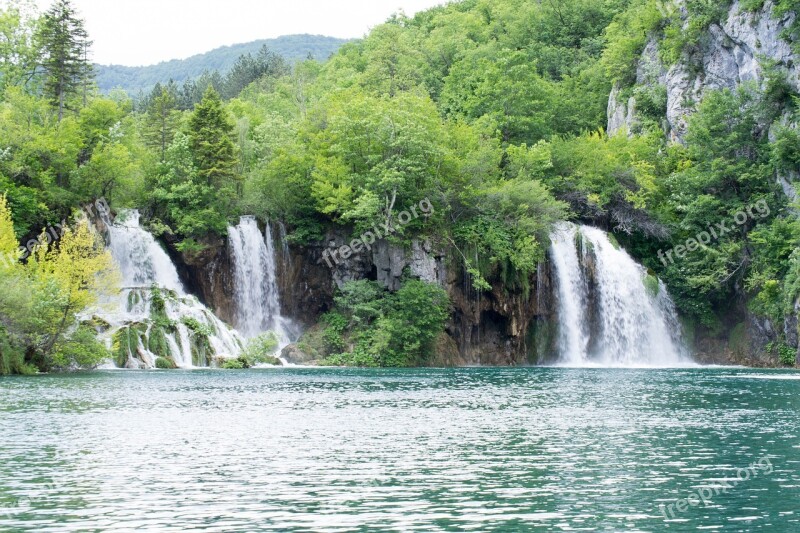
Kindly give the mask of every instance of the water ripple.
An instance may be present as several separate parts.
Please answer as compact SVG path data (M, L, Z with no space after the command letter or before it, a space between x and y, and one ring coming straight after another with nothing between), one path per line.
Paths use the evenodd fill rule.
M800 495L800 384L791 373L740 369L618 370L543 368L539 369L365 370L343 369L277 369L250 371L100 372L79 375L0 379L0 530L19 531L335 531L783 531L800 530L795 503ZM726 481L734 487L667 520L660 507ZM736 472L766 457L775 470L738 482Z

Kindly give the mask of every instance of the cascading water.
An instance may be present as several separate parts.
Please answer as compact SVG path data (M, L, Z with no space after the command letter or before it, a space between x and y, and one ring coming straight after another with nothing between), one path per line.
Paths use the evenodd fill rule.
M557 345L560 363L571 366L597 365L616 366L674 366L690 363L680 338L680 327L675 308L663 283L649 274L623 250L611 242L607 234L596 228L560 222L551 234L551 257L557 284L557 306L559 322Z
M236 327L246 337L251 338L268 331L272 331L277 335L279 343L278 350L290 343L293 337L291 321L281 315L279 292L277 280L276 255L271 228L268 223L264 235L260 231L255 217L243 216L237 226L227 228L234 269L235 298L236 308Z
M169 360L177 367L209 366L217 358L237 357L243 346L242 338L195 298L185 292L174 266L169 257L150 234L139 226L139 213L135 211L122 211L113 224L107 216L102 216L106 229L108 247L122 274L123 284L119 299L113 302L104 302L95 314L110 325L109 338L113 340L116 364L120 366L154 368L159 357Z
M552 262L557 278L557 297L559 317L558 339L558 350L563 362L575 364L580 364L587 360L589 336L584 308L588 294L586 282L580 264L576 247L577 229L573 224L563 223L557 225L551 235Z

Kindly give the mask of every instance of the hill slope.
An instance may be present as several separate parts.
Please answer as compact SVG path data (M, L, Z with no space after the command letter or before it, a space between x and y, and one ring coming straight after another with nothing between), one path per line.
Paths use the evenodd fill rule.
M140 90L146 90L159 82L166 82L172 79L179 83L198 77L205 71L217 70L224 74L241 55L249 53L254 54L264 45L290 62L304 59L310 55L316 59L325 60L348 40L317 35L300 34L283 36L272 39L265 39L222 47L181 60L171 60L148 66L132 67L117 65L96 65L96 78L100 90L105 93L116 87L121 87L133 96Z

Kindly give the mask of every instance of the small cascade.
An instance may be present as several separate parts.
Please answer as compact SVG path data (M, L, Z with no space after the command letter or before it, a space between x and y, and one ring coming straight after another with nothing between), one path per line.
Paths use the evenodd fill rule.
M111 342L116 365L129 368L155 368L159 358L165 359L167 363L182 368L214 365L217 359L235 357L242 351L243 339L194 297L186 293L173 263L151 234L140 227L138 211L122 211L114 222L104 215L107 245L122 274L122 288L118 300L102 302L95 315L110 326L107 337Z
M556 345L559 356L559 363L571 366L673 366L690 363L681 339L680 326L675 308L664 284L635 261L622 249L610 240L606 233L596 228L560 222L551 235L551 256L556 282L556 295L559 324Z
M282 222L278 221L277 224L278 225L279 237L281 245L281 258L284 269L284 271L288 271L291 266L291 258L289 246L289 242L287 238L287 232L285 224Z
M234 268L235 301L236 309L236 327L246 338L253 338L264 332L272 331L278 336L279 351L293 340L294 335L291 321L281 315L281 310L277 277L277 262L271 227L268 223L263 234L259 230L257 220L251 216L243 216L237 226L228 228L228 235ZM288 249L283 256L288 257Z

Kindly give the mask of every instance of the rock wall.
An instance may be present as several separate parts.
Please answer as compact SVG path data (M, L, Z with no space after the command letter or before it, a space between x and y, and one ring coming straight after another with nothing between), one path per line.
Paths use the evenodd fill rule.
M790 85L796 90L800 90L800 66L796 62L789 44L780 34L794 22L795 14L789 13L779 18L773 16L773 2L768 0L759 11L751 12L744 10L740 1L736 0L730 7L725 22L711 24L698 46L674 65L667 67L660 61L656 42L653 38L647 43L637 67L637 84L647 85L660 84L667 88L667 120L670 138L681 143L686 132L687 119L707 90L726 88L732 89L745 82L751 81L759 83L764 80L764 66L768 60L785 71ZM616 87L609 98L608 115L608 132L613 135L625 127L632 132L635 128L635 99L620 101L620 87ZM683 7L684 20L687 15Z
M168 236L163 237L168 253L175 264L182 282L188 291L198 297L202 303L211 309L215 315L230 325L234 324L235 308L233 269L226 239L218 237L208 237L201 243L205 246L204 250L198 253L179 252L175 247L175 239Z
M452 304L451 316L430 360L431 366L521 366L553 362L558 324L556 313L554 283L549 260L543 263L531 277L528 290L509 290L498 280L493 280L491 291L477 292L453 250L428 241L415 240L406 248L381 240L369 250L341 262L325 261L324 251L349 243L350 232L340 229L331 230L322 242L301 246L288 243L280 225L275 225L273 237L278 255L278 277L283 315L291 318L305 329L315 327L321 315L332 308L336 288L351 280L368 279L377 281L391 290L398 289L405 274L438 284L447 290ZM169 241L167 247L188 290L195 294L223 320L231 324L235 315L233 292L233 268L226 239L218 238L206 242L206 249L198 254L179 253ZM777 366L777 358L764 352L764 345L775 337L775 326L746 313L743 322L729 325L723 333L697 329L692 336L697 360L704 363L761 366ZM797 344L797 317L791 316L786 323L787 339Z
M499 281L492 283L492 291L479 293L472 288L471 283L452 250L427 240L415 240L406 248L383 240L377 242L368 250L337 262L324 255L325 249L336 249L349 242L350 232L337 229L329 232L323 242L307 246L289 245L282 250L288 256L279 263L279 283L284 314L311 327L320 315L332 307L335 290L347 281L365 279L377 281L389 290L398 290L405 275L438 284L447 290L453 306L451 317L446 326L447 338L440 341L430 364L446 366L487 365L522 365L535 362L536 354L531 333L535 323L551 315L549 269L541 268L539 274L531 277L531 290L507 291Z

